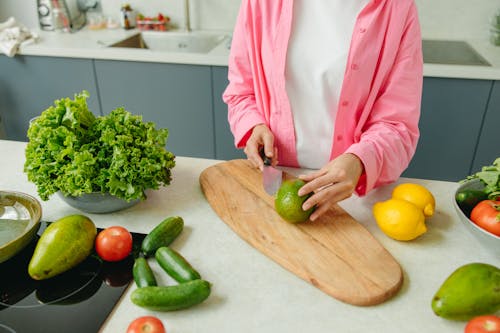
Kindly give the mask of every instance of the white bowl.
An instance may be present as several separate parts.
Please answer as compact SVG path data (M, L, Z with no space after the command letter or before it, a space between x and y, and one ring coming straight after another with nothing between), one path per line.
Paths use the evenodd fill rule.
M492 253L500 258L500 237L493 234L483 229L470 220L462 211L455 200L455 196L453 196L453 205L461 222L464 224L471 234L478 239L479 243ZM464 183L460 186L458 188L455 194L462 190L468 189L477 190L482 190L484 186L479 179L474 179Z
M129 201L119 198L108 193L103 193L97 192L84 194L78 197L70 196L66 196L62 193L58 192L59 197L69 205L83 212L90 213L109 213L119 211L134 206L142 200L138 199Z

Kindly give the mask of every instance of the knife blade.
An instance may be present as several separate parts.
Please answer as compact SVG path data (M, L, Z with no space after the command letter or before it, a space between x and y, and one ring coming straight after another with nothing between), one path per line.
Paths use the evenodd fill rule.
M279 169L275 168L271 165L271 159L265 155L263 147L260 151L260 155L263 159L264 165L262 173L263 177L263 186L265 190L268 194L273 196L278 190L281 185L283 172Z

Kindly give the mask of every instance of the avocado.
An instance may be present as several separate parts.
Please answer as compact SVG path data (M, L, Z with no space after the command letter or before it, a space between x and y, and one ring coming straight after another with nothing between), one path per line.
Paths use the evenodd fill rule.
M67 271L80 263L88 257L93 249L95 239L97 232L95 225L88 217L81 215L71 215L62 218L52 223L45 229L37 243L32 257L28 266L28 272L31 277L36 280L42 280L53 277Z
M435 314L446 319L461 321L466 321L476 316L494 313L500 309L500 269L492 265L483 263L470 263L458 268L446 279L432 299L432 308Z

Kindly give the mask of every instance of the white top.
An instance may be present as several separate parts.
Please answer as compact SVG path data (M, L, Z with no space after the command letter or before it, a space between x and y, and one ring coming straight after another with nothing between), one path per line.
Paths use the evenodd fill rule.
M294 4L292 30L287 52L286 75L286 89L290 102L295 126L296 146L299 165L304 168L320 169L329 161L332 146L334 126L338 102L343 80L354 24L359 13L369 0L330 0L326 1L314 0L295 0Z

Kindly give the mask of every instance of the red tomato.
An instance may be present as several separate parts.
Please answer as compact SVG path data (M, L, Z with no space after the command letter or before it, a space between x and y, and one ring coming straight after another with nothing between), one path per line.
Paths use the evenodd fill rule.
M157 318L153 316L145 316L137 318L131 322L127 330L127 333L166 333L163 323Z
M132 247L132 236L128 230L120 226L112 226L103 230L97 235L95 243L95 248L98 255L104 260L113 262L123 260L131 253Z
M482 315L484 316L479 316L472 319L468 322L465 328L464 333L500 333L500 317L493 315Z
M471 213L470 219L479 226L485 230L495 235L500 236L500 201L488 200L483 200L474 207Z

